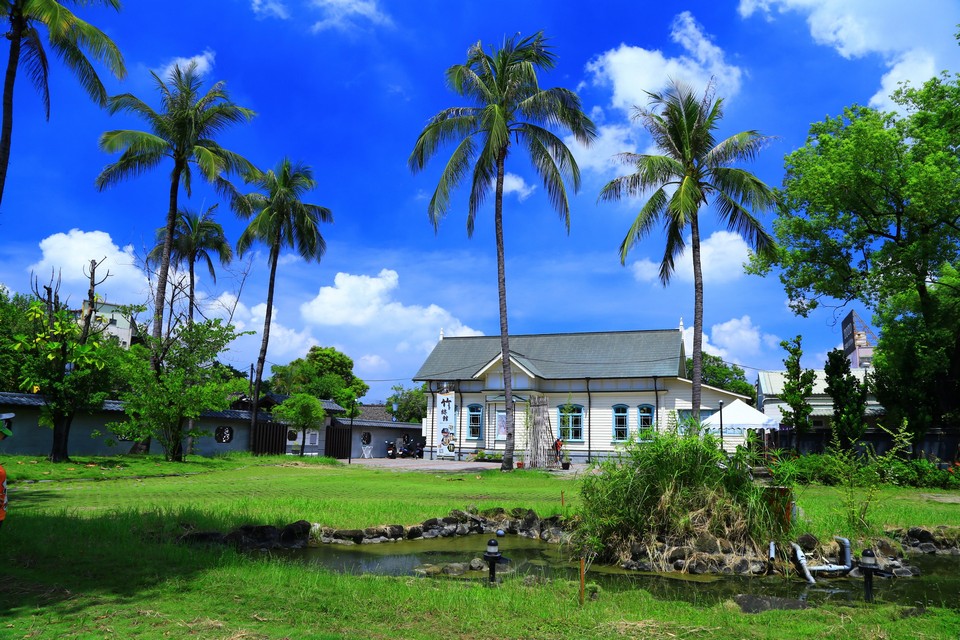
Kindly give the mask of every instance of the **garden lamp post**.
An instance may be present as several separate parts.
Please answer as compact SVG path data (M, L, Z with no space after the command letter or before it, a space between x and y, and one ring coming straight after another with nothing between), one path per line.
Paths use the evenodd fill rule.
M723 424L723 417L722 412L724 403L723 399L718 402L720 407L719 414L720 441L721 447L721 451L724 451L724 447L723 445L724 441Z
M357 399L353 398L350 410L350 432L348 452L348 464L352 464L352 457L353 435L353 424L355 415L357 410L357 406L359 403Z
M489 568L489 580L490 584L496 584L496 568L497 564L504 564L510 561L501 555L498 543L496 539L490 539L487 544L486 551L483 557L488 564Z
M873 577L878 565L874 551L869 548L863 550L860 563L860 570L864 577L864 586L865 602L873 603Z

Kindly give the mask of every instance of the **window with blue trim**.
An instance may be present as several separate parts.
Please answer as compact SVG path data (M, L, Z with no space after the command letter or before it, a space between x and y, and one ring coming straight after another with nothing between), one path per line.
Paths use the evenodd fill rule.
M559 435L562 440L569 441L583 441L583 407L579 405L563 405L558 407L559 417Z
M644 441L652 440L655 430L654 407L650 405L640 405L638 408L638 436L639 440Z
M628 423L628 407L625 405L614 405L613 410L613 440L618 441L623 441L627 440L629 434Z
M482 420L483 408L480 404L472 404L468 406L468 424L467 439L481 439L483 436Z

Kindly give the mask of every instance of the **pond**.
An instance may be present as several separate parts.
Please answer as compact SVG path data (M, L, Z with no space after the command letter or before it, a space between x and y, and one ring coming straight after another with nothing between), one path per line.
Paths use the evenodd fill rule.
M587 579L607 590L643 589L661 600L682 601L707 606L729 599L738 594L773 596L800 599L813 603L863 601L863 580L850 578L818 579L816 585L809 585L799 577L785 578L781 576L757 577L643 573L595 564L589 568ZM427 564L468 563L471 559L482 557L489 536L470 536L351 546L329 544L286 553L286 557L305 564L343 573L406 576L418 575L415 568ZM874 580L874 596L876 601L912 606L942 606L960 609L960 556L910 556L907 563L921 568L921 577ZM517 536L498 538L501 554L511 560L508 573L498 573L505 579L531 574L551 578L578 580L579 564L563 547ZM466 573L465 579L486 580L488 573L484 571Z

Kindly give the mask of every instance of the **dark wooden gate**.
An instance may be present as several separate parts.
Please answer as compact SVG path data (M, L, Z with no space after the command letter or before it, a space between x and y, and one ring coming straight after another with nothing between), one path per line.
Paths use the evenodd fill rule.
M339 459L345 459L349 457L351 440L350 435L350 426L331 425L327 427L326 432L325 455L331 457Z
M286 452L287 438L287 427L281 423L263 422L258 422L251 436L251 451L256 455L284 455Z

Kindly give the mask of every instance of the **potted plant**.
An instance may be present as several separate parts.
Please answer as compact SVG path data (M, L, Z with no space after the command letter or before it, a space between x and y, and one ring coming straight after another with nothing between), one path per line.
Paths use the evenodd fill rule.
M516 466L519 470L520 469L524 468L524 453L520 452L518 456L518 461L516 462Z
M562 454L562 460L561 465L563 470L568 470L571 463L569 453L565 448Z

